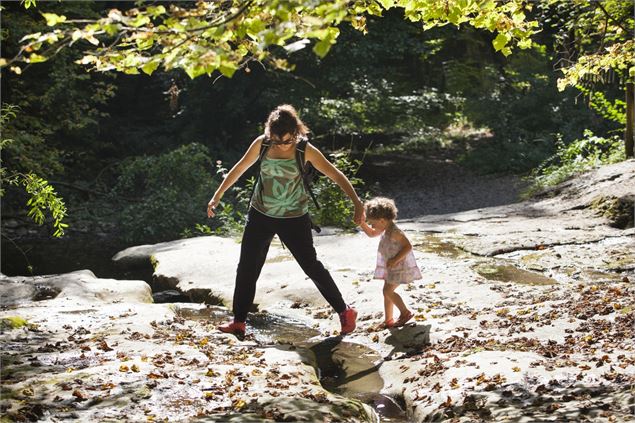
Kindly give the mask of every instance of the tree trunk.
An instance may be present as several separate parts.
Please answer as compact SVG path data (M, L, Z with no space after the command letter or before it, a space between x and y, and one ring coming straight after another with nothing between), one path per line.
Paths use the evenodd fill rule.
M634 158L634 143L635 107L635 91L633 83L626 83L626 105L627 103L626 112L627 116L626 117L625 142L625 152L627 158Z

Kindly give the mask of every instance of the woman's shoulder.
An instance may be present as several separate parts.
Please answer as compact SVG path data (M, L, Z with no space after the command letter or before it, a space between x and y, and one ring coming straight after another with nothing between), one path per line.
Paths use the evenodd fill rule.
M307 161L311 157L322 154L318 148L307 139L304 140L306 140L306 144L304 150L307 157Z
M250 148L260 150L260 149L263 145L264 141L265 143L266 138L265 134L262 134L258 136L252 141Z

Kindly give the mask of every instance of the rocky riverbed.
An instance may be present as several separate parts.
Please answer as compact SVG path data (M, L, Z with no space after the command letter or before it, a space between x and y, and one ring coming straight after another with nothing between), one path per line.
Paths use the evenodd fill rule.
M362 234L331 231L315 238L318 254L333 274L347 302L359 309L359 329L344 338L338 337L338 320L287 251L274 242L259 282L249 335L242 341L213 329L228 316L240 243L230 238L204 237L125 249L113 258L122 268L153 267L153 290L173 290L179 302L152 304L150 288L146 282L98 279L88 271L48 277L1 279L2 355L2 406L4 415L17 420L55 420L65 418L85 420L330 421L482 421L626 421L635 419L635 234L632 208L635 192L635 160L592 171L526 202L399 221L413 243L424 279L400 291L405 300L416 312L415 320L404 328L377 331L382 314L381 282L371 279L378 242Z

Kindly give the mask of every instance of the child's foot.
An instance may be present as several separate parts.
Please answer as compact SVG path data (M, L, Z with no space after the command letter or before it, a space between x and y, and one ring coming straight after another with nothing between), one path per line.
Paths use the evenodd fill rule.
M395 322L392 318L387 320L386 320L378 325L377 324L377 328L378 330L389 329L395 327Z
M352 332L356 327L356 323L357 311L351 307L347 307L347 309L339 314L341 324L341 328L340 335L344 336L345 335Z
M240 340L244 339L245 335L246 327L245 322L233 321L224 324L217 327L221 332L233 334Z
M402 313L398 319L394 326L399 327L403 326L410 320L414 317L414 314L410 311L409 310L404 314Z

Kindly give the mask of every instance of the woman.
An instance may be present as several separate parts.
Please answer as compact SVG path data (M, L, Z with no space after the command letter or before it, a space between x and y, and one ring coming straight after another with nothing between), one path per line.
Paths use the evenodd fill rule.
M232 186L246 170L259 160L263 142L268 145L261 161L260 176L253 195L242 240L240 259L237 272L233 303L234 320L217 328L223 332L243 337L245 333L245 322L255 296L256 283L264 264L271 241L276 234L293 255L303 270L313 281L320 292L339 315L342 335L352 332L356 326L357 312L345 303L340 292L330 274L317 258L311 231L311 222L308 212L308 197L296 159L296 146L309 132L307 127L299 118L295 109L289 105L280 105L271 112L265 124L265 133L254 140L244 155L229 172L208 204L208 217L212 218L224 192ZM335 182L353 202L355 207L354 222L359 225L363 218L363 205L347 177L325 158L323 154L311 144L306 143L305 162L311 162L315 168Z

